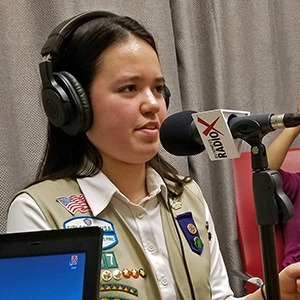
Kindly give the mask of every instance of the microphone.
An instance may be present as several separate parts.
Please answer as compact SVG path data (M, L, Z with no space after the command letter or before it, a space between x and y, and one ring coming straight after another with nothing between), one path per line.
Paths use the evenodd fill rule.
M287 113L278 115L271 114L270 117L270 123L273 129L280 129L292 127L296 127L300 125L300 114L298 113Z
M249 114L248 112L234 111L221 109L221 110L206 111L201 113L190 110L176 113L168 117L162 124L160 131L160 139L163 147L171 154L179 156L189 156L201 153L206 149L210 159L213 160L218 160L228 158L239 157L241 145L241 140L233 138L227 122L230 116L235 116L240 115L244 116Z
M161 143L165 150L174 155L179 156L189 156L193 155L198 154L205 150L205 147L202 141L199 133L195 124L193 120L192 114L198 113L196 111L188 110L186 111L178 112L166 118L162 124L160 130L160 137Z
M258 130L263 135L273 130L288 127L294 127L300 125L300 114L284 114L278 115L270 114L249 116L249 112L219 109L205 112L198 112L190 110L176 113L168 117L162 124L160 132L160 137L162 145L170 154L181 156L188 156L198 154L206 149L211 160L219 160L231 158L235 158L240 156L242 139L247 134L251 133L253 129Z
M236 119L232 118L229 121L229 126L231 129L232 134L233 132L234 137L239 137L239 134L243 131L242 126L246 127L252 125L249 123L254 121L259 124L260 130L263 135L271 131L278 129L293 127L300 125L300 113L289 113L276 115L271 113L272 114L263 114L250 116ZM239 125L241 132L239 133Z

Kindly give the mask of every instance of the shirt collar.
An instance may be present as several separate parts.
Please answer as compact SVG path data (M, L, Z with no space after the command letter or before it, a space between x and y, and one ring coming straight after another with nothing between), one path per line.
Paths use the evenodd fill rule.
M118 189L108 178L105 174L100 171L99 173L92 177L77 178L77 181L94 216L96 216L102 212L108 205L116 193L124 197ZM166 202L168 198L167 188L164 182L161 177L152 167L147 167L147 186L149 193L148 198L152 198L160 193Z

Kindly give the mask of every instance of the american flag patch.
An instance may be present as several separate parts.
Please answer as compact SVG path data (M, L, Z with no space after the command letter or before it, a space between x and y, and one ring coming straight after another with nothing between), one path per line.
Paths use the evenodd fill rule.
M69 196L61 196L57 198L57 201L62 205L70 212L74 215L77 211L84 212L88 211L90 209L83 195L84 194L77 195L73 194Z

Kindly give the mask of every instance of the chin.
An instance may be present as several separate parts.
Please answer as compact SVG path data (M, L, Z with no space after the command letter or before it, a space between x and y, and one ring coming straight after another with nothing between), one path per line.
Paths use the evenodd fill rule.
M141 161L141 162L145 163L143 162L147 162L151 160L157 153L157 151L156 151L152 153L150 153L148 152L147 154L143 156L144 155L139 156L142 158Z

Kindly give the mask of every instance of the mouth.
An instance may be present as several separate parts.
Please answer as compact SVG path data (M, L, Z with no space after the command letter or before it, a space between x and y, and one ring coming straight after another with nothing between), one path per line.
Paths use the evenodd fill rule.
M159 130L159 126L160 127L158 123L155 123L151 122L153 123L148 123L143 126L137 129L142 130Z
M156 141L159 137L159 130L160 126L158 122L150 122L146 124L145 124L137 129L138 133L139 132L145 136L152 141L154 140Z
M151 125L143 127L143 129L152 130L157 129L157 127L153 125Z

